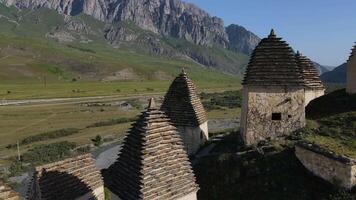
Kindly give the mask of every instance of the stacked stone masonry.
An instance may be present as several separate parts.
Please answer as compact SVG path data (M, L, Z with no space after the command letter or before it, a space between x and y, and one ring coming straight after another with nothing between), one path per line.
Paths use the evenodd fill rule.
M252 54L243 82L243 96L241 118L241 134L245 144L250 145L269 138L273 138L284 135L288 135L305 126L305 88L306 82L302 69L298 64L296 57L293 50L287 43L276 36L273 29L269 36L261 41ZM315 80L312 76L310 79Z
M349 59L348 58L347 67L347 85L346 89L348 93L352 94L356 94L356 46L353 47L352 52Z
M100 171L96 168L94 159L92 158L91 154L86 154L61 161L38 167L36 167L30 187L27 196L27 200L61 200L65 199L82 200L94 199L99 200L104 200L104 185Z
M268 86L264 87L256 87L244 86L243 93L243 100L242 115L241 128L242 136L246 144L253 144L259 141L280 136L287 135L305 126L304 96L304 92L303 88L281 88ZM280 119L276 120L272 120L274 112L280 114ZM248 100L248 103L244 102Z
M109 168L108 173L109 174L107 183L110 190L112 199L133 200L196 200L196 193L198 189L192 169L186 152L184 149L182 140L178 133L176 128L171 124L169 119L164 112L157 109L151 99L148 110L142 113L138 120L133 125L124 141L124 145L120 153L118 160Z
M317 70L314 66L314 64L310 59L298 52L297 52L296 56L296 60L299 67L302 70L305 87L305 106L306 106L313 100L319 97L324 95L325 91L325 88L320 78L319 74Z
M203 144L209 139L208 132L208 122L205 110L201 101L197 93L196 88L191 80L187 76L183 69L181 74L173 81L166 95L161 108L168 116L171 120L173 124L177 127L185 145L185 149L189 155L195 154L202 144Z
M19 196L19 194L15 192L9 187L2 182L0 180L0 200L19 200L23 199Z
M342 156L337 155L322 148L316 145L312 144L301 143L295 146L295 152L296 156L305 167L307 169L312 173L317 176L337 186L341 186L348 189L352 189L356 184L356 164L355 160Z

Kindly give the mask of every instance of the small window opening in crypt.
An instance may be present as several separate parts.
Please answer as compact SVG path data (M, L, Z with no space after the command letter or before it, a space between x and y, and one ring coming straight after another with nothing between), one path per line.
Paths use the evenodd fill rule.
M282 114L280 113L272 113L272 120L274 121L278 121L282 120Z

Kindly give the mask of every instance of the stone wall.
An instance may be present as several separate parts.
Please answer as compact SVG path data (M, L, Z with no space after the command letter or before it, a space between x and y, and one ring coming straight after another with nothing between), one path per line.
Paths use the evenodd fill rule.
M319 97L324 95L325 93L325 89L306 89L305 92L305 106L306 106L313 100Z
M208 121L205 122L198 127L187 127L179 126L177 127L178 131L181 136L184 143L185 150L187 151L188 155L193 155L199 150L200 146L204 144L209 138L208 131Z
M244 86L243 93L243 102L241 116L241 133L245 144L249 145L257 143L268 138L273 138L284 135L288 135L297 130L305 126L305 93L303 88L293 87L261 87ZM272 113L281 114L281 120L272 120Z
M355 55L351 57L350 58L347 64L347 84L346 91L351 94L356 94L356 53L355 51Z
M353 160L346 157L336 155L321 148L317 146L309 144L298 144L295 148L295 152L296 156L305 167L306 168L315 175L331 183L345 188L350 189L356 184L356 162Z

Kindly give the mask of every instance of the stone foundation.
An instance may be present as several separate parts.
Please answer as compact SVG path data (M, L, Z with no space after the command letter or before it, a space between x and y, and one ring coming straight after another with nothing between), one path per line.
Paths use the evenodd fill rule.
M194 155L205 142L209 139L208 130L208 122L206 122L197 127L187 127L179 126L177 127L178 131L181 136L184 143L185 150L187 151L188 155Z
M307 144L298 144L295 148L295 152L296 156L305 167L306 168L315 175L335 185L350 189L356 184L356 162L353 160L346 157L336 155L321 148L315 145Z
M255 144L262 140L290 134L299 129L305 127L305 93L304 88L292 87L280 87L244 86L243 91L243 98L241 116L241 131L242 137L246 145Z
M325 89L306 89L305 92L305 106L306 106L313 100L324 95L325 93Z
M197 200L197 192L192 192L194 193L191 193L185 196L175 199L176 200ZM110 194L110 200L123 200L125 199L120 199L117 195L111 192L109 192Z

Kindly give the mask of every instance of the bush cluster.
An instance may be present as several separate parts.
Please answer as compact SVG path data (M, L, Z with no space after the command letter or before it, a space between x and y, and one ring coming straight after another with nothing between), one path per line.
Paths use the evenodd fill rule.
M100 127L107 126L111 126L113 125L126 123L135 121L137 119L135 118L119 118L117 119L111 119L107 121L98 122L91 125L87 126L87 128Z
M242 94L241 91L224 91L226 92L218 93L201 93L200 95L205 109L209 111L209 110L213 110L225 108L236 108L241 107L242 98Z

